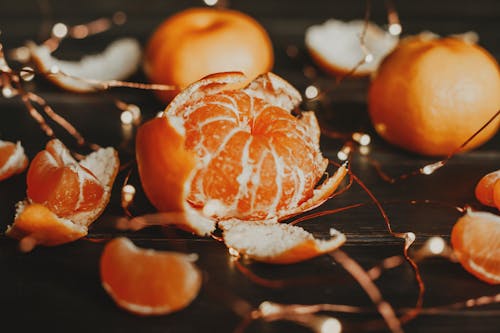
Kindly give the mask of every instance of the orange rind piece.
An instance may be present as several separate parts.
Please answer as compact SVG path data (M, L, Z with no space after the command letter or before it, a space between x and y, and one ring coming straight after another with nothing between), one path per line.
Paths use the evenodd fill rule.
M310 233L300 227L289 224L280 224L275 221L258 222L250 221L228 220L219 222L219 225L223 231L223 238L227 247L238 254L256 261L273 264L290 264L304 261L332 251L343 245L346 239L345 235L332 228L330 231L330 238L326 240L317 239Z
M112 148L101 148L87 156L79 162L74 159L67 148L56 138L47 143L46 149L38 153L33 160L28 171L27 180L27 200L22 202L18 203L16 216L13 225L8 227L7 235L20 240L25 238L31 240L40 245L54 246L72 241L86 235L88 226L100 216L108 204L111 192L111 188L119 168L119 161L117 151Z
M0 181L4 180L16 174L23 172L26 168L28 164L28 160L24 152L24 150L20 142L14 143L0 140Z
M86 93L106 89L104 81L121 80L125 79L137 71L141 60L142 53L140 44L137 40L130 38L123 38L115 41L108 45L106 49L97 54L84 56L81 60L77 61L60 60L53 56L48 46L44 45L37 45L30 41L27 46L30 51L31 58L35 65L45 76L49 81L66 90L81 93Z
M478 201L487 206L495 207L500 210L500 170L498 170L487 174L481 178L477 185L475 189L475 194Z
M189 305L197 296L202 283L201 273L194 263L198 256L173 252L159 251L137 248L129 239L122 237L111 240L105 247L100 260L100 274L103 287L116 303L121 308L138 315L162 315L181 310Z
M451 242L456 256L459 261L466 270L481 280L491 284L500 284L500 216L485 212L476 212L468 210L465 215L458 219L452 230L451 237Z

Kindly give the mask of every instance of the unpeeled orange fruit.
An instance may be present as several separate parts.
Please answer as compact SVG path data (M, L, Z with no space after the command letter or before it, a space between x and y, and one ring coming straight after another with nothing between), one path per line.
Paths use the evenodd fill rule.
M8 178L15 174L20 173L25 170L28 164L28 160L25 154L20 142L14 143L0 140L0 181Z
M483 177L481 179L476 186L475 191L476 198L483 204L488 206L495 207L500 210L500 170L499 170L489 173Z
M139 173L146 195L160 211L173 211L196 210L213 219L236 218L242 220L252 220L281 219L313 207L333 193L346 173L345 168L340 169L336 176L325 181L321 187L316 187L328 164L319 148L319 126L313 112L303 112L301 117L295 117L290 113L300 102L300 94L284 80L271 73L260 76L244 88L237 88L248 79L241 73L222 73L209 76L193 84L181 93L169 104L163 116L147 122L138 130L136 148Z
M119 306L131 312L141 315L159 315L177 311L189 305L198 294L202 281L200 272L193 263L195 256L178 253L137 248L128 238L115 238L107 244L102 254L100 262L100 274L103 287Z
M482 280L492 284L500 284L500 216L485 212L476 212L468 211L465 215L460 218L452 229L451 238L451 242L455 253L458 259L464 268L472 274Z
M27 178L27 200L22 202L18 203L14 224L7 231L7 235L19 239L30 237L34 243L49 246L57 245L71 241L86 235L88 226L103 212L109 200L112 185L118 170L119 162L117 152L112 148L102 148L90 154L78 163L71 155L68 149L58 140L54 139L48 142L45 150L38 153L33 160L29 168Z
M191 8L171 16L161 24L153 34L147 45L145 57L145 72L151 82L176 86L182 90L192 83L210 74L229 71L243 71L250 80L271 70L274 59L271 41L265 29L253 18L239 11L215 8ZM171 100L180 90L160 92L157 94L165 101Z
M393 52L388 55L382 63L371 84L369 92L369 112L375 129L379 135L390 143L416 153L427 155L445 155L453 152L486 123L500 108L500 71L496 61L485 49L458 38L433 38L423 35L403 39ZM497 118L463 149L471 149L484 143L496 133L500 125L500 118Z

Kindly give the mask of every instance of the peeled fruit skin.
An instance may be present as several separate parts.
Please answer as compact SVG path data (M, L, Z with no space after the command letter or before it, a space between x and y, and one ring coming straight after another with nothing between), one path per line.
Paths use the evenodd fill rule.
M272 45L269 37L263 27L251 17L240 12L232 10L208 8L192 8L176 14L165 21L153 34L147 45L144 68L147 76L152 83L174 85L181 89L198 80L212 73L232 71L243 71L250 80L271 70L274 60ZM161 100L168 101L177 94L178 90L158 93Z
M372 82L369 92L369 113L375 129L379 135L390 143L418 154L434 156L440 156L452 153L487 122L500 108L500 74L498 65L495 60L486 50L456 38L428 39L413 37L402 41L394 51L384 60ZM484 143L496 133L500 125L500 118L497 118L463 149L463 151L472 149Z

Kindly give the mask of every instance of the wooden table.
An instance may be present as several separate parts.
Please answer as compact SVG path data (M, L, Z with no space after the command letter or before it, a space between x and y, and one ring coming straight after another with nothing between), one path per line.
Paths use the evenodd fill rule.
M98 263L104 243L85 240L54 248L37 248L29 254L19 253L16 242L0 234L0 284L3 290L0 300L1 332L232 332L241 320L232 310L232 299L242 299L255 308L264 300L286 303L329 303L371 306L370 300L354 280L327 255L299 264L279 267L252 263L245 264L259 275L271 279L319 277L322 281L284 288L267 288L255 284L235 269L224 245L209 238L198 238L179 231L150 228L136 233L124 233L140 246L198 253L205 280L201 293L189 308L172 315L152 318L135 317L117 308L100 285ZM448 240L452 226L460 214L450 207L431 205L410 205L409 200L437 200L451 205L478 204L473 197L474 186L483 174L500 167L500 134L480 149L453 158L445 167L430 176L419 176L391 185L381 180L366 156L355 154L351 164L352 169L384 204L396 231L412 231L418 236L414 248L419 248L429 236L440 236ZM128 15L127 23L106 33L80 41L65 41L56 55L75 59L85 53L99 50L118 36L135 36L144 44L152 30L169 14L189 6L202 5L202 1L149 1L145 4L131 1L106 1L58 2L17 0L0 4L0 27L5 48L9 49L20 45L27 39L39 40L44 31L42 16L70 24L82 23L123 9ZM275 70L302 91L311 83L302 72L311 62L303 46L304 28L332 17L347 19L362 18L364 9L364 1L231 1L231 6L254 15L268 30L274 43L276 60ZM474 30L479 33L483 45L500 59L500 1L427 1L396 1L405 33L415 33L425 29L444 34ZM372 136L370 157L379 161L387 172L394 175L411 171L435 160L409 154L385 144L372 131L367 114L365 100L367 80L348 80L315 109L334 129L368 131ZM134 142L122 144L126 136L120 125L119 114L108 94L77 95L59 90L42 79L36 79L30 88L39 93L59 112L70 120L91 141L120 148L122 162L131 160ZM347 234L348 241L342 249L367 269L384 258L401 253L402 241L389 236L382 219L372 204L363 207L309 221L302 226L320 236L325 236L331 226ZM424 307L431 307L499 293L500 287L487 285L465 272L460 265L441 259L425 259L420 265L426 288ZM500 306L490 305L471 309L451 310L435 315L422 315L403 327L408 332L500 332ZM0 98L0 139L13 141L21 140L30 158L43 148L47 139L17 99ZM417 288L411 266L405 264L384 274L377 283L385 297L396 308L412 307L416 300ZM13 220L14 204L25 197L25 173L0 183L0 229L4 230ZM99 241L123 234L109 227L109 222L122 213L119 204L119 192L124 173L118 176L111 200L105 213L92 227L89 236ZM141 107L145 118L149 118L164 107L150 92L116 89L110 95ZM322 206L319 210L336 208L370 200L358 186L353 186L348 192ZM288 322L268 323L257 321L248 328L248 332L307 332L304 328ZM374 313L361 315L338 315L347 331L360 331L355 325L380 318ZM334 160L342 142L322 137L324 155ZM372 17L379 23L386 23L382 1L374 1ZM299 52L298 58L290 59L285 52L288 45L297 45ZM324 87L334 80L320 73L319 81ZM73 140L58 129L57 135L71 146ZM144 202L133 209L145 211L152 209ZM141 73L131 80L145 80ZM137 184L137 175L132 175L132 183Z

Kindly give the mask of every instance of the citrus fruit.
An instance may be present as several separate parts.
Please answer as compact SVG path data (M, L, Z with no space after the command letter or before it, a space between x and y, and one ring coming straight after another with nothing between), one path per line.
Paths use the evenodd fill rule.
M364 76L369 75L375 71L384 57L395 47L398 42L398 38L383 30L374 23L369 22L364 37L364 43L367 51L362 49L360 38L365 26L364 20L356 20L348 22L332 19L330 19L320 25L315 25L310 27L306 30L305 43L310 54L314 62L325 71L333 75L341 75L349 73L361 62L367 60L352 73L353 76Z
M14 223L7 231L7 235L17 239L28 237L32 238L37 244L50 246L57 245L71 241L86 235L88 226L97 219L104 210L109 200L111 188L118 171L119 163L117 152L112 148L101 148L85 157L82 161L78 162L72 157L68 149L57 138L47 142L46 149L37 154L30 165L27 176L27 200L18 203Z
M456 256L464 268L472 274L482 280L492 284L500 284L500 216L485 212L476 212L468 211L465 215L458 219L452 230L451 237L451 242Z
M136 148L139 173L144 190L151 202L161 211L183 211L187 206L215 219L236 218L242 220L252 220L281 219L313 207L333 193L346 173L345 167L320 186L316 186L324 174L328 161L322 156L319 146L320 131L314 112L303 112L301 117L294 117L290 112L300 103L300 94L284 80L270 73L261 76L244 88L234 89L247 79L242 73L221 73L209 76L195 83L182 92L169 104L163 116L149 121L138 130Z
M273 48L269 37L265 30L256 20L241 12L233 10L214 8L191 8L178 13L165 20L155 31L147 44L145 58L145 72L151 82L176 86L183 89L192 83L210 74L228 71L243 71L250 80L271 70L273 63ZM158 96L165 101L170 100L179 90L169 92L159 92Z
M369 112L374 127L380 136L392 144L419 154L435 156L450 154L456 150L488 121L500 108L500 72L496 60L483 48L458 38L439 38L420 35L402 40L392 53L385 58L374 77L369 90ZM496 133L500 125L500 118L497 118L466 146L463 151L474 148L484 143Z
M157 315L166 314L183 309L191 303L198 294L202 281L200 272L193 263L195 256L178 253L137 248L129 239L121 237L111 240L105 247L100 260L100 272L102 285L107 292L119 306L128 311L141 315Z
M8 178L15 174L20 173L24 171L28 164L28 160L25 154L20 142L14 143L0 140L0 181Z
M475 189L475 193L476 197L482 204L500 209L500 170L497 170L486 175L479 181Z
M246 257L256 261L274 264L288 264L300 262L332 251L338 248L344 243L346 239L344 235L334 229L330 229L330 239L325 240L317 239L303 228L289 224L283 224L255 221L226 220L219 223L219 225L223 231L223 238L227 247L236 251L240 254Z

